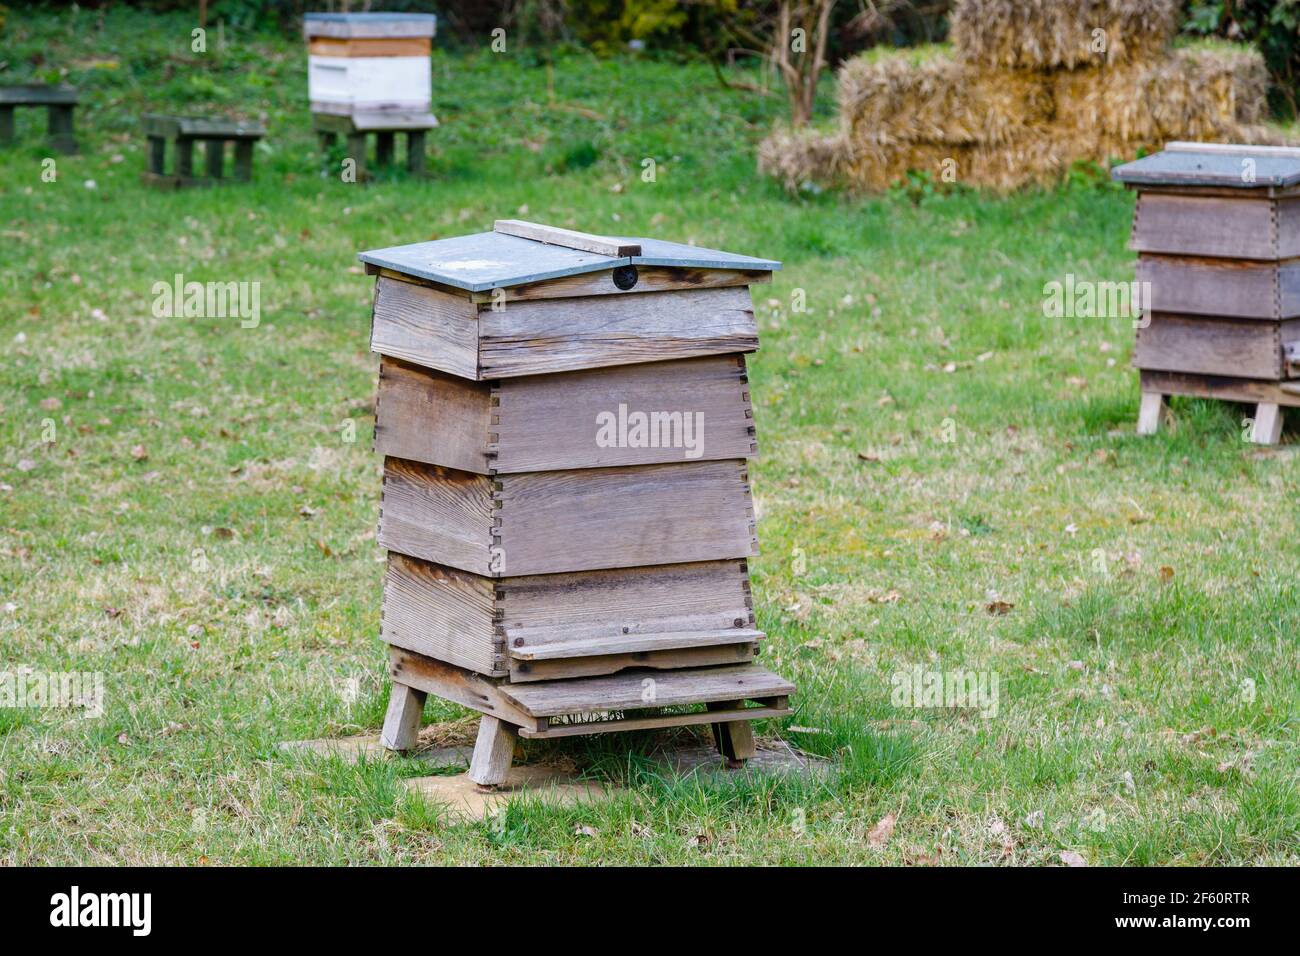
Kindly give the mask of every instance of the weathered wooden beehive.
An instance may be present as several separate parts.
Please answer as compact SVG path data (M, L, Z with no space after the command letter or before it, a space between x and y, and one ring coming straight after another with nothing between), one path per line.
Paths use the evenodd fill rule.
M1282 406L1300 406L1300 149L1172 142L1162 152L1116 168L1113 176L1138 192L1131 245L1139 254L1137 277L1149 299L1137 335L1134 364L1140 370L1142 399L1137 431L1146 435L1159 429L1165 396L1176 394L1216 398L1257 404L1252 433L1258 443L1272 444L1280 440Z
M711 724L720 750L733 762L753 755L749 720L785 714L792 684L753 663L764 635L755 629L746 558L758 552L746 462L756 449L744 354L759 346L748 285L767 280L780 263L656 240L613 239L517 221L500 221L492 232L372 251L359 256L376 279L371 347L381 355L375 446L386 457L378 543L389 551L382 624L394 687L382 738L388 747L402 750L412 745L427 692L459 702L484 714L469 776L485 785L503 781L516 735L545 737L692 724Z

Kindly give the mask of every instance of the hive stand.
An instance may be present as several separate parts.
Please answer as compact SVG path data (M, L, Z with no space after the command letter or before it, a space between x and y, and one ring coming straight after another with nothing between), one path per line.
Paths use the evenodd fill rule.
M333 149L340 135L346 140L347 156L355 162L356 181L360 182L368 178L367 137L373 133L375 138L375 161L378 166L390 166L395 160L395 137L404 133L406 142L405 167L412 176L423 176L425 172L425 133L439 124L431 113L384 112L377 111L343 115L324 113L313 113L313 128L317 134L323 151L327 152Z
M71 86L63 85L30 84L26 85L0 87L0 147L7 147L13 144L15 135L14 112L17 107L47 107L48 144L55 151L66 154L76 154L77 148L74 132L74 110L79 102L78 91Z
M744 354L759 345L749 285L767 280L780 263L650 239L618 239L504 219L487 233L366 252L360 257L376 280L371 347L381 355L374 449L386 457L378 541L389 553L381 624L394 685L381 739L392 750L412 747L429 692L483 714L469 777L488 787L504 782L516 740L708 724L728 766L738 766L755 753L750 721L787 715L793 684L754 663L765 636L756 629L746 560L758 551L746 459L757 452ZM633 412L659 409L660 438L698 415L703 440L689 454L676 441L634 441ZM616 423L626 441L602 441L596 434Z
M1250 403L1256 406L1248 438L1258 444L1277 444L1282 434L1282 408L1300 406L1300 148L1174 142L1162 152L1116 168L1113 176L1138 192L1130 246L1139 253L1137 278L1149 291L1143 323L1138 329L1133 364L1140 370L1141 396L1137 432L1144 435L1155 434L1166 415L1165 398L1173 394Z
M167 188L216 185L229 180L224 177L224 154L227 141L233 143L234 181L251 182L254 144L266 134L262 126L234 121L146 114L142 119L142 128L148 140L147 170L141 176L146 184ZM204 149L204 175L196 176L194 172L194 145L201 142ZM172 146L174 173L166 173L166 158L169 142Z

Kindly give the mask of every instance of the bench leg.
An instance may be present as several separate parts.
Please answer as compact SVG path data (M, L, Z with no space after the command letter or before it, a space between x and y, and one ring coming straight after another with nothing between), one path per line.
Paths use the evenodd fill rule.
M348 157L354 161L355 167L356 181L361 182L365 179L366 156L366 133L352 133L347 136L347 149Z
M496 786L505 782L512 760L517 731L515 727L495 717L484 715L481 720L468 774L470 779L482 786Z
M235 142L234 153L234 175L236 179L247 182L252 180L252 172L253 152L255 141L248 139L240 139Z
M175 151L176 175L182 185L187 185L189 180L193 179L193 151L194 141L189 138L175 140Z
M394 148L395 134L390 131L381 131L376 134L376 165L380 167L388 166L392 164L395 152Z
M55 150L66 154L77 153L77 148L74 133L73 106L65 104L47 106L47 122L50 146Z
M164 175L165 159L166 141L163 137L148 136L148 171L156 175Z
M414 130L406 132L406 144L407 148L406 159L408 172L414 176L423 176L425 169L425 132L421 130Z
M1151 435L1157 433L1164 410L1164 397L1161 393L1149 392L1142 392L1137 427L1138 435Z
M735 769L743 765L744 761L755 756L756 750L751 723L747 721L730 721L711 725L716 746L726 760L728 767ZM721 710L734 709L743 705L743 701L725 701L706 704L709 710Z
M381 745L387 749L399 751L409 750L415 745L427 693L394 682L381 736Z
M334 131L318 130L317 133L320 148L323 153L329 153L334 147L337 141L337 135Z
M221 179L223 171L223 158L225 141L220 139L209 139L204 141L206 174L210 179Z
M1260 402L1257 406L1254 420L1253 437L1254 443L1264 445L1275 445L1280 441L1283 423L1281 408L1277 403Z
M14 121L14 107L11 105L0 105L0 146L8 146L13 144L15 130Z

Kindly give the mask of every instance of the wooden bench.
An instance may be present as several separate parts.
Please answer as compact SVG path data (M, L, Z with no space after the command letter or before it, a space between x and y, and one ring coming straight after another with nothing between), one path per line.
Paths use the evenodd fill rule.
M227 120L218 120L147 114L142 119L142 128L148 140L148 168L141 177L147 184L169 188L199 185L216 185L224 180L224 153L227 141L234 143L234 180L251 181L254 144L265 135L264 129L258 125ZM194 144L202 141L205 153L204 175L196 176L193 167ZM165 172L168 142L173 143L174 173Z
M332 150L340 134L346 139L347 155L355 162L356 180L361 181L366 177L367 163L367 136L374 133L376 141L375 159L378 166L392 165L395 157L395 138L398 133L406 134L406 168L413 176L423 176L425 171L425 132L438 126L435 116L426 112L370 111L347 114L313 113L313 127L324 151Z
M62 85L30 84L26 85L0 87L0 146L10 146L14 140L14 112L16 107L46 107L48 119L48 142L53 150L70 155L77 152L73 116L80 99L77 90L70 86Z

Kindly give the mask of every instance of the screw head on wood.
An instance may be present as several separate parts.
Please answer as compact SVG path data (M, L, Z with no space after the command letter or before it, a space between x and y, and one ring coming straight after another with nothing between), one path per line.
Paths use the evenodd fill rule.
M629 265L618 267L613 270L612 276L614 283L618 289L625 291L629 290L635 286L639 278L638 269L634 266Z
M737 628L743 628L745 623L743 619L739 618L733 620L733 626Z

